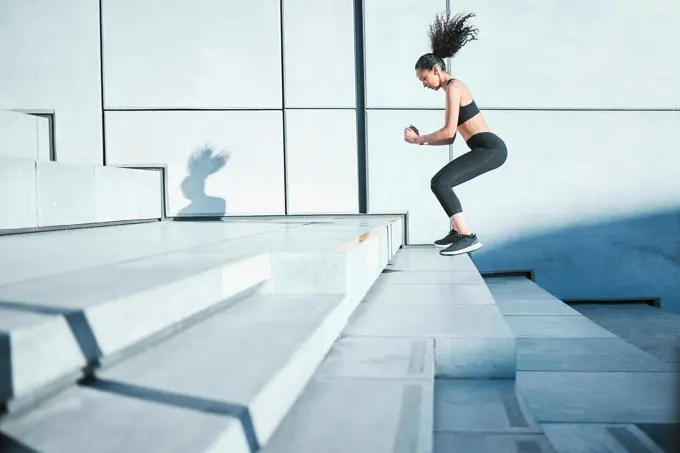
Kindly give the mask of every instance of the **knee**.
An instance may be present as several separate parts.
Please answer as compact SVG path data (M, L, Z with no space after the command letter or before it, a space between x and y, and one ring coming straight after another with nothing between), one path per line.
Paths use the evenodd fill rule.
M430 186L433 191L445 185L440 174L437 174L432 177Z

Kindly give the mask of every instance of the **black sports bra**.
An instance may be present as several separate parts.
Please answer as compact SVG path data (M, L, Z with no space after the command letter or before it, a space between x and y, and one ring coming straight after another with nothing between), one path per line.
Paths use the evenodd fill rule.
M480 112L474 100L474 98L470 103L464 106L460 106L459 110L458 125L459 126L475 116ZM453 81L456 79L450 79L448 83Z

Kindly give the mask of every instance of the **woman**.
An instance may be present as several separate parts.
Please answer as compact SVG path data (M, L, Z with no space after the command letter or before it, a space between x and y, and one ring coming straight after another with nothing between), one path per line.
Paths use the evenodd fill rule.
M445 237L434 242L436 246L445 248L439 254L446 255L454 255L471 252L483 246L469 228L465 220L460 202L452 188L482 174L500 167L507 159L507 149L501 138L491 132L478 109L471 93L465 84L449 75L444 59L454 56L467 42L477 39L478 30L466 23L475 14L468 14L451 17L442 17L438 16L430 28L429 35L433 52L421 56L415 64L416 75L425 88L436 90L444 89L446 99L445 125L440 129L430 134L420 135L416 127L410 126L405 129L404 140L410 143L435 146L452 144L458 131L471 150L450 162L439 171L431 180L431 188L450 219L451 230Z

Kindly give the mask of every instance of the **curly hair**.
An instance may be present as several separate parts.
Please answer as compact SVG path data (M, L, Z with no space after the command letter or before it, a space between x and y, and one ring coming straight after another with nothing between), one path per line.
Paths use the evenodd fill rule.
M437 15L434 22L430 26L428 36L430 40L432 52L421 56L416 63L415 68L420 70L431 69L437 64L444 70L446 70L444 59L455 56L459 50L469 42L477 39L479 29L467 23L471 18L475 17L475 13L460 13L453 16Z

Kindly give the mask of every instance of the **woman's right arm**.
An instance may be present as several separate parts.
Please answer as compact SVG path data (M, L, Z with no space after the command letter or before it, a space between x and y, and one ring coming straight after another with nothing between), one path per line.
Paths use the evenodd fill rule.
M440 140L432 142L426 143L423 145L434 146L440 146L449 145L453 143L455 139L455 134L454 132L454 136L450 138L447 138ZM413 130L417 135L419 135L419 131L418 130L415 126L411 125L408 127Z
M425 145L432 146L438 146L449 145L453 144L455 139L455 134L454 137L449 138L441 140L435 142L431 142L425 143Z

